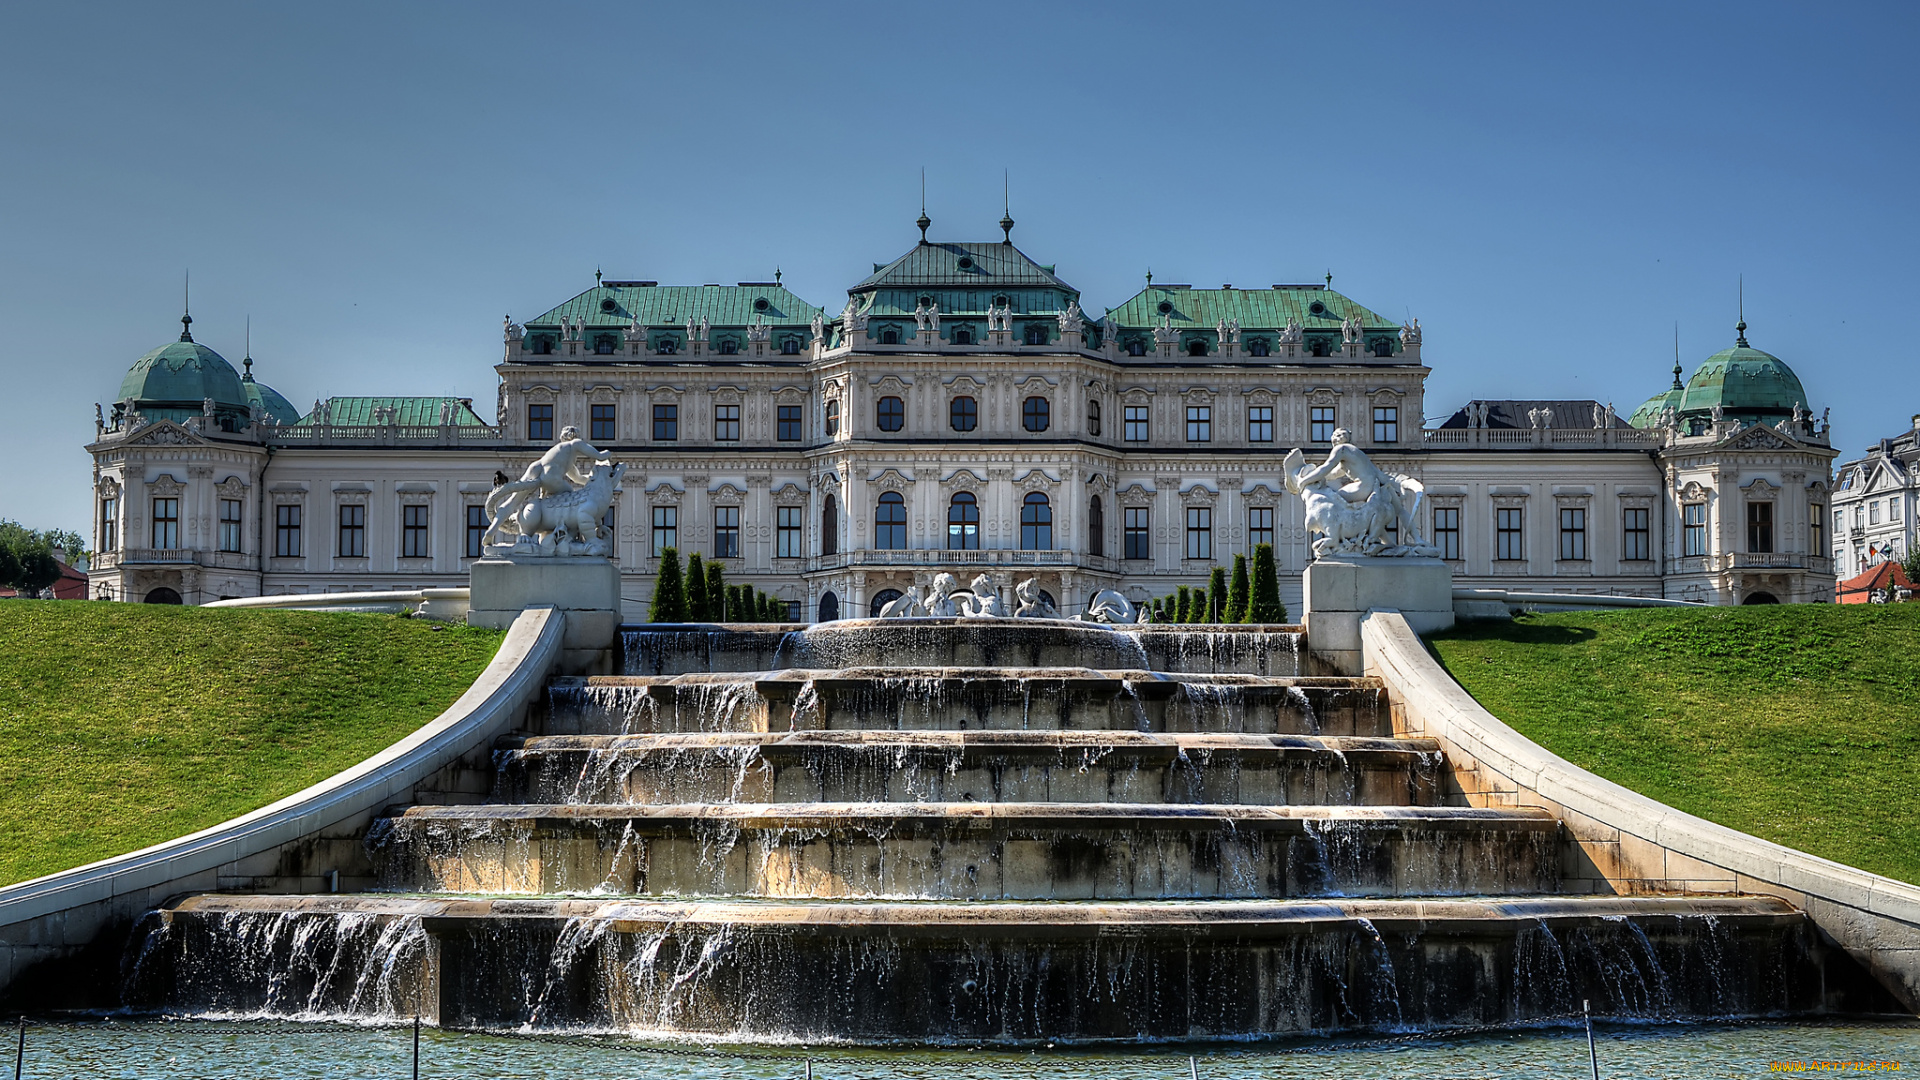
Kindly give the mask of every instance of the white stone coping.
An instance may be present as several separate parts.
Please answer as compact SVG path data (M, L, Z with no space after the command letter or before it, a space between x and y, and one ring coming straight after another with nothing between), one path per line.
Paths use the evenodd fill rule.
M1701 602L1649 597L1523 591L1477 588L1455 588L1452 593L1454 601L1485 601L1502 603L1511 608L1530 610L1609 608L1702 607L1710 606Z
M539 695L560 653L564 617L552 607L525 610L508 630L496 654L471 687L433 721L370 758L308 788L251 813L162 844L0 889L0 928L130 894L153 894L167 885L266 852L406 798L414 786L473 750L487 746L518 723L523 709Z
M1911 1009L1920 1009L1920 887L1779 845L1690 815L1594 775L1543 749L1489 713L1439 665L1399 612L1375 610L1364 617L1362 628L1365 674L1382 678L1394 707L1396 735L1420 735L1441 740L1455 768L1475 789L1467 797L1476 805L1543 805L1557 814L1615 891L1732 892L1780 896L1805 910L1818 926L1873 971Z
M253 597L213 601L200 606L211 608L233 608L299 610L333 612L416 613L426 617L447 620L461 620L470 606L470 589L465 587L400 590L299 594Z

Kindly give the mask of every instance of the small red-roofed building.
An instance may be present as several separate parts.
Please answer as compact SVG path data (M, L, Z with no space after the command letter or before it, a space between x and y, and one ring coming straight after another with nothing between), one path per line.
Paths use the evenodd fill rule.
M1899 562L1880 562L1859 575L1836 584L1836 599L1839 604L1853 604L1877 602L1890 602L1899 598L1899 590L1905 589L1911 594L1912 584Z

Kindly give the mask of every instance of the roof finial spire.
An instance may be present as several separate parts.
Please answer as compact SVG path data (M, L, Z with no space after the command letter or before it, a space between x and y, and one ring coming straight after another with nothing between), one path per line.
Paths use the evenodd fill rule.
M190 313L190 268L185 273L183 288L183 315L181 320L183 328L180 338L181 342L192 342L190 327L192 320Z
M923 165L921 172L921 207L920 214L916 223L922 233L920 243L927 244L927 231L930 225L931 221L926 212L925 201L925 170Z
M1325 284L1327 289L1330 290L1333 277L1330 269L1327 269L1325 276Z
M596 283L596 288L601 284L603 275L602 272L602 268L597 266L595 271Z
M1010 170L1003 170L1003 217L999 223L1003 231L1003 242L1010 245L1011 241L1010 236L1011 230L1015 223L1010 216Z
M1674 325L1674 339L1675 365L1673 369L1674 380L1673 389L1684 389L1681 379L1682 369L1680 354L1678 331L1678 325L1677 320Z
M243 360L244 373L243 380L252 380L251 367L253 362L251 358L250 340L251 336L250 327L250 313L246 320L246 354Z
M1145 278L1147 286L1151 286L1153 278L1151 268L1149 267L1146 272Z
M1748 347L1748 343L1745 337L1745 332L1747 325L1744 320L1744 277L1742 273L1739 277L1739 321L1736 326L1737 336L1737 346L1742 347Z
M781 285L782 272L779 266L777 264L775 275L776 286Z

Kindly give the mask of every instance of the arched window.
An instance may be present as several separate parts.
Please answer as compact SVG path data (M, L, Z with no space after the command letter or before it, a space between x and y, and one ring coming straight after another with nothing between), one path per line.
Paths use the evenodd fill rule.
M677 340L671 336L660 338L656 344L656 355L672 355L677 353Z
M1270 347L1268 341L1263 338L1256 338L1249 342L1248 349L1250 355L1256 357L1268 357L1270 353Z
M1096 399L1090 399L1088 403L1088 431L1090 435L1097 437L1101 435L1102 429L1101 403Z
M875 537L874 548L879 549L905 549L907 545L906 531L907 517L902 494L890 491L881 495L875 508Z
M1027 431L1037 433L1046 431L1050 424L1050 406L1047 398L1039 396L1025 398L1023 405L1023 425Z
M975 430L977 423L977 402L970 396L957 396L950 402L950 424L953 430L963 432Z
M829 399L824 405L824 419L826 435L830 438L837 437L840 429L840 402L836 399Z
M533 338L533 345L531 352L538 355L549 355L553 353L555 342L552 337L541 335Z
M1135 338L1127 342L1126 348L1128 355L1135 357L1143 357L1146 353L1146 348L1144 340L1139 338Z
M1392 339L1383 337L1373 340L1372 345L1373 355L1378 358L1384 358L1391 357L1393 353Z
M169 587L158 587L147 593L143 602L149 604L160 604L181 605L183 601L179 593Z
M1194 357L1202 357L1208 355L1208 350L1207 343L1203 340L1196 339L1187 343L1187 355Z
M819 602L818 617L819 622L829 622L838 620L840 616L838 596L833 592L829 591L823 594Z
M733 355L738 353L738 342L729 338L722 340L719 344L719 353L725 355Z
M1029 323L1025 329L1024 340L1027 345L1046 345L1048 341L1048 333L1044 324L1036 323Z
M904 409L902 399L896 396L886 396L879 399L876 405L876 424L880 431L897 432L901 430L904 424Z
M1021 513L1021 549L1026 550L1052 550L1052 517L1049 499L1043 492L1032 492L1025 497Z
M604 334L595 336L594 343L594 354L599 355L613 355L616 350L616 341L613 336Z
M784 355L798 355L801 350L801 344L798 338L789 337L782 340L781 347L781 353Z
M904 594L899 590L890 588L881 591L874 596L870 604L869 618L880 618L881 610L888 604L901 598Z
M1104 513L1102 500L1097 494L1090 499L1088 526L1088 553L1095 556L1104 556Z
M900 340L899 331L896 327L889 326L882 329L880 334L879 341L882 344L898 344Z
M823 503L821 525L821 555L828 556L837 554L837 502L834 495L827 494ZM823 622L827 617L822 615Z
M951 336L951 343L957 345L969 345L973 343L972 333L970 328L964 326L953 329Z
M947 546L949 550L978 550L980 546L979 527L980 514L976 498L971 492L957 492L951 499L948 519L949 531Z

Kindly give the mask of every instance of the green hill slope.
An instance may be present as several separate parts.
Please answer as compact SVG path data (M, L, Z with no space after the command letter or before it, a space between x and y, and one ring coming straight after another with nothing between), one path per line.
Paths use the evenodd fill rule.
M1872 872L1920 884L1920 604L1899 605L1804 605L1705 609L1657 609L1525 616L1512 623L1464 624L1429 641L1451 674L1495 715L1549 750L1609 780L1708 820Z
M0 884L7 884L149 846L264 806L364 759L433 718L470 686L497 649L502 634L390 616L208 609L107 603L0 601Z

